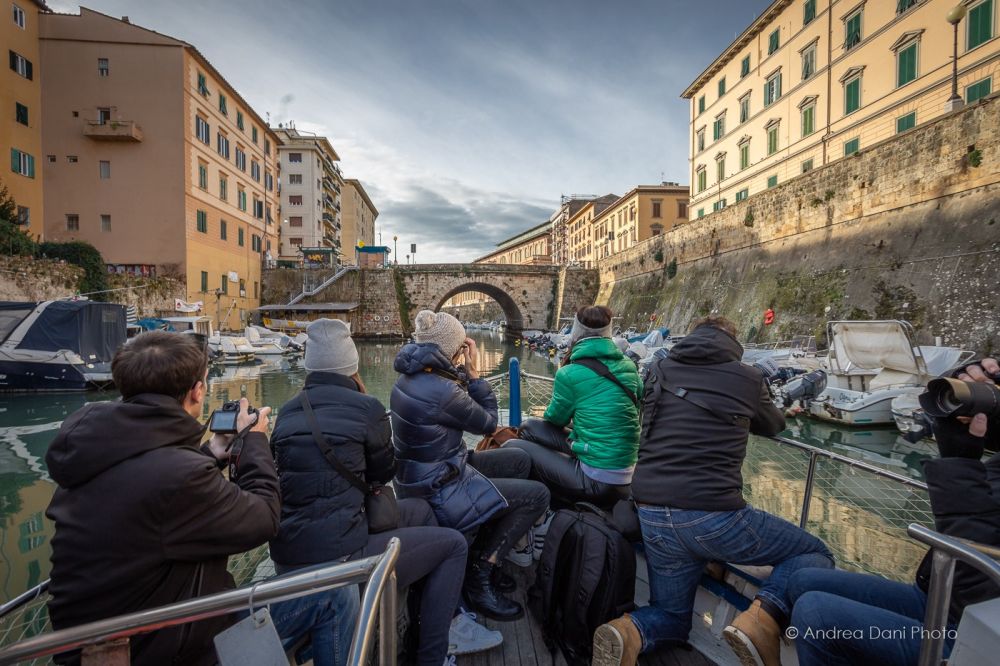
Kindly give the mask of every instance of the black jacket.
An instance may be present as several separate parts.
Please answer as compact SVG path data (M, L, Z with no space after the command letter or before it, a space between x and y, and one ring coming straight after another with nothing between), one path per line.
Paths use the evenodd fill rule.
M995 454L985 462L966 458L950 457L924 461L925 476L935 521L936 530L949 536L971 540L995 547L1000 546L1000 454ZM981 574L966 565L956 564L951 603L951 618L957 622L965 606L1000 596L1000 590ZM931 569L930 552L920 564L917 575L917 585L926 592L929 586Z
M742 347L731 335L715 327L702 325L671 349L668 356L654 365L646 382L643 409L643 420L638 460L632 483L633 496L637 502L692 510L729 511L744 507L741 470L749 433L771 436L785 429L784 417L772 402L760 370L741 363ZM690 392L691 397L726 417L739 416L738 422L728 422L663 388L664 381Z
M364 495L327 462L316 442L297 395L282 407L271 439L279 472L282 502L280 533L271 543L271 557L277 563L292 567L327 562L352 554L368 542L368 526L363 511ZM367 482L386 483L392 478L395 469L389 420L385 407L374 397L361 393L353 379L336 373L312 372L307 376L304 387L320 428L340 462Z
M233 588L233 580L226 569L227 557L263 544L277 532L279 507L278 482L265 435L253 433L247 437L239 463L239 484L226 481L212 458L198 450L204 428L173 398L145 393L123 402L102 402L86 405L64 421L45 458L50 475L59 485L45 515L54 522L49 610L54 629L60 629L120 614L156 607ZM131 643L133 665L216 663L211 638L233 620L223 617L135 637Z

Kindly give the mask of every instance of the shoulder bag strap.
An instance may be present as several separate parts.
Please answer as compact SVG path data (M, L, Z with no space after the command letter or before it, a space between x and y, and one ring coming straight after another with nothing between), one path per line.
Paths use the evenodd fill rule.
M621 388L626 393L637 409L640 407L640 402L635 392L630 389L619 380L603 362L593 358L579 358L571 361L571 363L580 365L591 370L600 376L608 379Z
M728 413L715 408L695 397L686 389L677 387L665 378L661 378L661 382L665 390L677 397L711 414L719 420L727 424L742 427L749 427L750 421L749 417Z
M365 495L371 494L371 489L354 473L338 460L331 447L320 430L319 425L305 391L300 391L299 400L303 408L306 419L309 424L316 443L329 464L341 474L344 478L361 491Z

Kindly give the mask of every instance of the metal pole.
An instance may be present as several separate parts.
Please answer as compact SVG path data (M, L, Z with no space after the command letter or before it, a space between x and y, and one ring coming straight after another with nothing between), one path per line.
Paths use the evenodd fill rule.
M374 570L367 582L361 604L358 623L353 636L350 654L348 660L349 666L363 666L367 661L374 633L375 615L386 586L389 581L399 555L400 543L398 537L393 537L390 541L387 550ZM389 662L390 666L395 663L395 649ZM392 621L393 633L395 632L395 620Z
M508 408L509 413L508 422L509 426L518 427L521 423L521 389L519 359L514 357L509 360L509 380L510 382Z
M957 68L958 54L957 50L958 44L958 22L953 25L953 61L952 84L952 92L951 99L958 99L958 77Z
M380 628L380 653L379 657L381 665L394 664L397 656L397 583L395 571L391 571L381 600L379 624Z
M818 458L815 452L810 452L810 456L805 483L803 502L800 514L800 519L799 524L800 528L805 529L808 519L813 488L816 467Z
M949 603L953 582L955 562L953 555L934 548L932 558L932 571L926 605L926 612L924 620L924 634L922 640L918 666L939 666L942 661L948 617Z

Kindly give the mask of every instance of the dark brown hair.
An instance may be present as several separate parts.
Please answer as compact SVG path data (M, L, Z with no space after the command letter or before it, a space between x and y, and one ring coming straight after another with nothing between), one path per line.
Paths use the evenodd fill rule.
M125 400L139 394L146 393L166 395L181 401L197 382L204 379L208 363L207 352L204 339L197 336L159 331L150 331L137 336L119 349L112 360L112 373L115 384Z
M606 327L611 323L613 315L612 311L606 306L601 306L593 305L581 307L576 313L576 317L586 328L598 329Z
M694 321L689 330L693 332L696 329L702 326L710 326L719 329L728 333L735 338L737 337L737 328L735 324L727 318L720 315L709 315Z

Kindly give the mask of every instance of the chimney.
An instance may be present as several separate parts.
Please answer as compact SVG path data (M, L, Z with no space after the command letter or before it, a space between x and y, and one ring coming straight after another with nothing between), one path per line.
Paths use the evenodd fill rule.
M121 19L122 22L128 24L130 23L129 17L127 16L122 16Z

